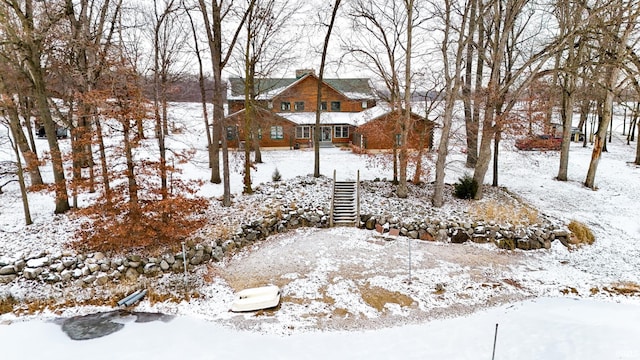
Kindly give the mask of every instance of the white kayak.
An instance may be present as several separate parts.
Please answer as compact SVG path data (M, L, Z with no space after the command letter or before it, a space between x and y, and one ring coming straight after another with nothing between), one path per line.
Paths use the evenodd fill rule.
M236 294L236 298L231 307L231 312L244 312L272 308L278 306L281 296L279 287L274 285L247 289L241 291Z

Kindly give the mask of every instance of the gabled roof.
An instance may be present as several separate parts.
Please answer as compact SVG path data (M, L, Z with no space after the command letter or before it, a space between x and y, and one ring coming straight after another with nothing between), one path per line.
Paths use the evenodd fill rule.
M391 107L385 103L381 103L377 105L361 112L322 112L321 115L320 123L326 125L344 125L361 126L371 121L387 115L391 112ZM286 113L277 113L281 116L299 125L311 125L315 124L315 112L288 112ZM412 114L417 117L424 118L414 112L413 112Z
M279 113L272 112L257 105L254 109L259 117L264 117L282 120L283 121L296 124L296 123L289 119L280 115L283 115ZM232 118L237 117L244 114L246 110L246 107L240 110L226 116L224 118Z
M357 78L337 79L323 79L325 84L352 100L365 100L374 98L373 92L367 78ZM258 100L268 100L272 99L294 85L311 76L317 78L314 74L309 73L299 78L264 78L256 79L254 86ZM244 100L244 78L233 77L228 79L227 100Z

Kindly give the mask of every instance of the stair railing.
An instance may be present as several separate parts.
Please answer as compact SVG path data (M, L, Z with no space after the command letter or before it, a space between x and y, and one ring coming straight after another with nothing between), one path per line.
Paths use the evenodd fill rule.
M357 170L356 189L356 217L355 222L354 222L356 227L359 228L360 222L360 174L359 170Z
M336 175L336 171L334 168L333 177L333 185L331 194L330 209L329 226L332 227L334 226L334 205L335 195Z

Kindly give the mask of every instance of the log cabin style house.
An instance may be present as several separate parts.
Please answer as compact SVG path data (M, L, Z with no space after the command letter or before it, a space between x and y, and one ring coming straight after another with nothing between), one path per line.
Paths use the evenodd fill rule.
M263 78L255 80L254 91L255 112L252 133L257 135L260 147L295 148L312 147L315 125L318 78L312 70L297 70L295 78ZM393 134L378 134L394 130L386 122L393 121L388 106L378 105L368 79L364 78L350 79L323 79L322 91L320 129L320 146L345 146L354 145L365 148L367 144L373 149L391 149L394 143L382 139L395 138ZM227 98L229 113L226 119L227 132L226 136L230 147L241 147L245 142L244 128L245 108L245 82L243 78L229 78L228 83ZM368 126L363 126L373 120L376 120ZM425 119L413 113L418 119ZM427 146L431 145L430 137ZM415 123L425 123L423 120Z

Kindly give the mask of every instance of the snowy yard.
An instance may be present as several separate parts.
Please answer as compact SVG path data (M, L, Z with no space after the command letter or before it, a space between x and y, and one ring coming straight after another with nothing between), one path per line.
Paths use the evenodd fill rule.
M377 237L375 232L352 229L302 229L274 236L221 263L199 269L196 276L214 279L197 283L202 297L178 304L141 302L135 310L167 313L177 317L170 322L134 323L132 318L123 318L124 329L107 337L82 341L71 341L52 320L109 309L83 307L22 317L6 314L0 316L0 353L4 359L45 357L52 359L86 356L96 359L155 357L172 357L241 359L258 356L287 359L309 358L364 359L415 358L474 359L491 357L495 324L499 324L496 359L640 359L640 288L640 205L640 168L632 164L635 142L629 147L618 133L602 158L596 178L597 192L582 187L592 148L572 143L568 182L554 181L559 161L558 152L523 152L515 150L512 141L503 141L500 163L500 183L550 218L566 223L574 219L587 224L596 236L595 244L570 251L556 241L550 250L506 252L491 245L430 243L402 238L389 241ZM0 199L0 257L59 249L71 238L75 224L63 216L53 216L53 201L46 192L30 195L35 224L25 228L16 187L8 187ZM185 129L182 135L171 138L171 147L197 148L196 158L184 166L185 176L204 179L208 178L199 110L195 104L185 104L171 109L176 122ZM321 173L330 178L336 168L338 179L355 178L359 170L361 179L391 178L392 169L378 161L337 149L321 149ZM276 167L286 180L313 172L313 151L278 150L265 152L253 176L254 185L269 182ZM236 289L270 282L282 286L284 302L276 312L236 315L227 311ZM448 166L447 182L452 183L465 171L460 153L454 151ZM0 295L11 294L19 298L35 290L32 284L0 284ZM371 292L380 291L395 299L379 310L363 299ZM199 193L214 199L222 194L222 185L205 184ZM240 202L241 176L236 170L231 177L232 191ZM637 290L628 296L616 294L615 287ZM239 169L239 154L232 154L232 169ZM10 152L0 149L0 160L10 157Z

